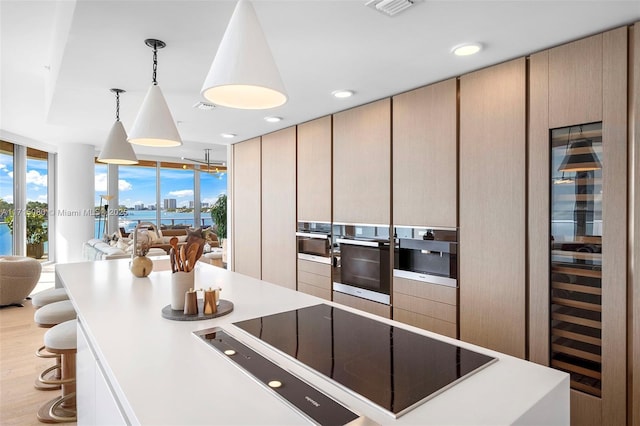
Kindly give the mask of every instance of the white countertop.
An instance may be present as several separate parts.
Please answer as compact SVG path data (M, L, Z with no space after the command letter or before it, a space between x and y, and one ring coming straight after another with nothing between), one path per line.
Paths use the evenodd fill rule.
M126 418L133 424L154 425L166 424L277 425L309 424L303 417L194 335L193 331L219 326L244 339L233 322L322 303L332 304L347 310L499 358L499 360L401 417L395 419L299 365L255 339L245 337L251 346L336 399L352 410L380 424L416 425L475 424L569 424L569 379L567 374L393 321L385 319L200 262L196 269L196 287L222 287L221 297L234 302L234 311L226 316L204 321L172 321L162 318L161 309L170 303L170 273L167 259L154 258L154 271L146 278L137 278L128 271L129 259L62 264L56 266L56 271L78 313L78 320L83 328Z

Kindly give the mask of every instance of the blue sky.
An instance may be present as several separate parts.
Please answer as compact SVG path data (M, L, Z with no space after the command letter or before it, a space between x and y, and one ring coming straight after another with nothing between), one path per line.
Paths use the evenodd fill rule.
M156 181L155 174L155 168L149 167L127 166L121 166L119 173L119 182L120 204L129 207L142 203L146 206L155 204ZM161 169L161 200L168 198L176 199L178 207L189 206L189 201L193 201L193 184L194 174L193 170ZM27 159L27 201L47 201L47 166L45 160ZM201 202L213 204L221 194L226 194L227 178L226 172L219 178L215 175L201 172ZM13 165L11 156L0 153L0 198L8 202L13 202ZM99 196L107 194L107 165L95 164L95 204L99 204Z

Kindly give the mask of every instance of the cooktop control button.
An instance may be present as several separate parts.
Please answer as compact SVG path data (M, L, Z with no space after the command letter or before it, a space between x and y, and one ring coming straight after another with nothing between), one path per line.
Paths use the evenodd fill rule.
M268 382L268 386L275 389L279 388L282 386L282 382L281 382L277 380L273 380Z
M225 350L224 353L225 355L232 356L236 354L236 351L231 349L227 349L229 350Z

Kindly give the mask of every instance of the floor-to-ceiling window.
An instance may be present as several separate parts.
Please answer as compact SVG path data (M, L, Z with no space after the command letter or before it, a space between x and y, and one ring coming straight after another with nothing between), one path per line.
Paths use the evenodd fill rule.
M161 215L161 225L173 227L178 226L187 226L192 227L201 225L194 223L194 169L178 163L162 162L160 165L160 173Z
M33 257L37 259L47 259L49 254L48 235L49 222L48 201L48 153L43 151L31 148L27 148L26 175L26 195L27 205L26 218L27 232L26 236L27 242L27 256Z
M14 145L8 142L0 141L0 255L8 255L12 254L13 240L13 235L11 231L7 220L13 212L13 161Z
M149 222L157 225L156 213L157 211L156 199L157 187L156 183L157 165L156 161L146 161L140 160L139 165L127 166L118 166L119 215L120 213L119 226L127 232L131 232L139 222Z
M160 216L160 227L208 227L212 225L210 208L221 194L226 194L227 186L226 168L201 170L191 164L172 162L161 162L140 160L139 165L125 166L118 166L119 227L129 233L141 222L150 222L158 226L157 217ZM106 226L104 213L105 197L114 194L107 194L108 167L101 163L96 163L95 169L96 229L96 237L103 235ZM198 202L200 207L200 218L196 218ZM109 203L109 210L113 211L115 207Z
M227 194L227 176L225 168L216 168L212 167L210 171L200 171L200 190L201 216L206 226L213 224L210 212L211 207L215 204L219 196Z

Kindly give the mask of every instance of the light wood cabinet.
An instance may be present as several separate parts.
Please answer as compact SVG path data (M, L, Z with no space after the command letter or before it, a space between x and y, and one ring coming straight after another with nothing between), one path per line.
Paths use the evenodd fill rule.
M345 305L367 312L386 318L391 318L391 307L388 305L371 301L366 299L361 298L334 291L333 294L333 301Z
M525 250L526 235L525 224L526 167L525 158L526 102L526 60L521 58L465 75L460 78L460 217L459 250L460 336L462 340L522 358L525 354L526 319Z
M571 373L571 424L624 425L627 421L627 316L624 308L627 304L627 214L627 71L628 29L624 27L570 43L533 55L530 62L529 190L529 236L530 337L531 361L558 368ZM559 171L548 163L554 142L550 137L550 129L572 126L578 129L593 122L601 122L601 148L602 168L597 172L592 196L575 193L576 207L580 197L592 197L601 208L602 230L583 238L602 248L596 253L560 252L556 243L551 251L549 229L553 229L550 180L556 181ZM551 255L584 258L585 263L599 265L585 272L578 260L560 270ZM599 284L586 287L580 284L586 275ZM572 281L568 284L551 278L561 273ZM566 177L578 181L582 178L570 172ZM597 303L581 303L594 295ZM593 320L586 321L583 317L590 313ZM578 228L578 215L572 220ZM578 332L567 332L576 327ZM590 347L583 346L588 340Z
M233 175L232 198L233 217L232 221L233 255L232 263L234 271L260 279L261 275L261 145L260 138L256 138L239 143L233 145L233 160L232 171Z
M457 288L445 286L413 280L398 277L394 277L393 286L393 311L394 319L399 321L454 338L458 338L457 331Z
M305 293L320 297L327 300L331 300L332 287L331 270L331 265L302 259L298 259L298 290Z
M331 205L332 197L331 193L332 169L332 116L328 116L298 125L297 132L297 192L298 220L312 222L331 222L331 216L332 210Z
M262 237L261 241L262 253L262 279L291 289L296 289L296 239L295 235L296 225L296 128L292 127L262 136L262 208Z
M633 116L631 126L633 130L629 136L631 149L630 150L632 168L629 172L630 190L631 188L630 206L632 214L630 239L636 243L632 245L631 253L632 257L630 268L634 272L631 277L631 291L630 298L632 302L631 309L632 323L632 354L630 368L632 373L632 379L629 390L632 396L631 407L631 419L633 424L640 424L640 373L640 324L640 248L637 243L640 239L640 188L637 184L640 179L640 40L640 22L636 22L630 30L631 34L630 41L630 56L633 60L631 70L629 93L630 97L630 108Z
M384 99L379 101L338 113L333 116L333 221L341 223L390 224L391 200L390 194L391 186L391 122L390 99Z
M457 227L457 82L455 78L398 95L393 97L393 219L395 226L424 226Z

